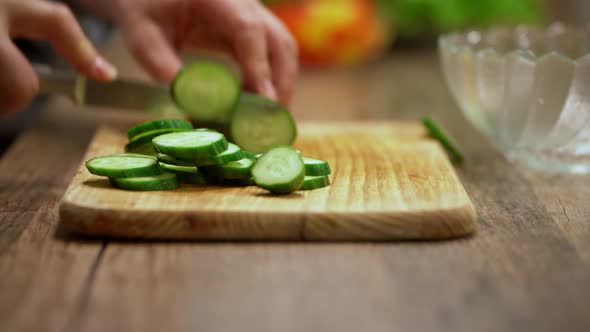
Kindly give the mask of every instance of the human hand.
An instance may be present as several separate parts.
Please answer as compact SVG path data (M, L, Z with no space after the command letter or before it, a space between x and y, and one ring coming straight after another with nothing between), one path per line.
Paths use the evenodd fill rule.
M64 5L38 0L0 0L0 114L24 108L38 92L39 86L38 79L31 65L13 43L12 38L21 37L49 41L56 50L80 72L94 79L107 81L115 78L117 70L99 55L91 43L84 34L70 10Z
M120 26L135 57L157 80L170 82L182 65L177 51L184 46L222 50L233 56L241 66L244 76L246 88L287 104L291 96L298 69L296 43L282 23L257 0L114 0L117 4L113 18Z

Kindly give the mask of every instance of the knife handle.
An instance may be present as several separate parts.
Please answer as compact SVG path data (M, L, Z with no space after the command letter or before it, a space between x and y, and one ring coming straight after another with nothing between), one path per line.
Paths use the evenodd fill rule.
M58 94L66 96L78 104L80 104L83 98L85 83L85 78L74 73L61 70L57 70L49 66L40 64L33 64L33 67L39 79L39 94Z

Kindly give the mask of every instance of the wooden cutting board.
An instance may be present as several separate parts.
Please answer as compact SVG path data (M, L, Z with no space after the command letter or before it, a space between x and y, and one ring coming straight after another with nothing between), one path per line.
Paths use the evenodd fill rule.
M441 239L463 236L473 232L476 216L474 208L445 154L437 143L427 138L420 124L414 123L338 123L334 124L302 124L296 146L307 156L328 160L333 169L332 186L314 191L297 192L287 196L274 196L256 187L238 188L214 186L184 186L179 190L156 192L131 192L111 188L106 179L89 174L83 164L72 180L60 204L61 223L71 231L92 236L135 238L180 239L257 240L317 240L321 241L346 240ZM122 152L126 139L125 134L110 128L100 128L90 146L85 159Z

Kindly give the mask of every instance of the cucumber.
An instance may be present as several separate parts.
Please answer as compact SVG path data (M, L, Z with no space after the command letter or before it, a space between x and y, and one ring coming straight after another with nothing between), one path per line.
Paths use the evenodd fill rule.
M172 84L172 97L180 108L184 110L192 119L198 122L203 122L224 123L228 122L239 98L241 89L239 79L230 69L223 65L212 61L200 60L184 67L177 75Z
M237 161L231 162L216 166L203 167L199 168L206 174L212 176L219 177L225 179L251 179L251 169L254 164L253 160L246 158Z
M332 173L329 164L325 161L317 159L306 157L302 157L305 166L305 170L306 176L326 176Z
M193 159L197 166L205 166L218 165L227 163L237 161L244 158L243 152L240 147L232 143L228 143L228 148L223 152L219 154L212 156L204 157L200 157Z
M172 128L179 129L184 129L189 130L193 128L192 123L188 121L176 119L161 119L142 123L133 127L128 130L127 135L130 140L139 135L148 132L161 129L168 129Z
M206 176L199 172L193 174L189 173L181 175L177 175L182 183L197 185L206 184L208 183Z
M463 155L456 146L436 123L435 120L429 117L427 117L422 120L423 124L429 132L430 136L437 140L443 146L452 162L459 164L463 162Z
M330 180L328 176L305 176L303 184L300 189L301 190L312 190L320 188L329 186L330 184Z
M157 160L152 158L123 156L106 156L88 160L85 164L90 173L101 176L105 176L111 178L134 177L149 176L159 174L160 170Z
M305 169L303 161L297 150L289 146L278 146L270 149L258 160L252 169L252 175L256 184L260 187L278 194L287 194L297 190L303 185L305 173Z
M109 178L111 184L115 187L126 190L139 191L149 191L168 190L175 189L180 187L180 183L176 175L172 173L164 173L154 176L119 178Z
M129 153L133 154L137 154L147 156L155 156L157 152L155 146L150 142L139 145L127 145L125 146L125 150Z
M273 146L284 145L289 145L293 143L296 137L297 132L295 123L289 111L275 102L267 98L253 94L243 92L237 107L232 117L230 124L230 134L233 142L242 147L242 149L255 153L263 153Z
M193 184L206 184L207 182L205 175L200 172L195 166L184 166L172 165L161 162L159 164L161 169L166 172L172 173L176 174L178 178L182 183Z
M241 179L226 179L222 180L221 184L229 186L245 187L248 186L254 186L255 184L252 178L250 176L249 178Z
M142 154L136 153L118 153L120 154L115 154L110 157L136 157L147 158L156 159L156 157L151 155Z
M184 166L170 165L159 161L159 165L162 170L162 171L177 174L194 174L198 173L198 171L197 167L193 166Z
M258 158L257 154L255 154L251 152L244 150L242 150L243 157L246 158L253 160L257 160Z
M184 166L195 166L197 165L193 162L187 161L177 159L168 155L160 153L156 153L156 158L161 162L169 165Z
M159 129L145 132L136 136L125 146L125 150L129 152L134 152L143 150L144 151L152 151L145 145L149 144L151 145L152 139L158 136L169 133L179 131L185 131L188 129L180 128L166 128L164 129Z
M185 131L187 132L172 133L159 136L154 138L152 142L160 153L166 154L178 159L189 160L212 157L225 151L228 147L228 143L224 135L218 132L198 131Z

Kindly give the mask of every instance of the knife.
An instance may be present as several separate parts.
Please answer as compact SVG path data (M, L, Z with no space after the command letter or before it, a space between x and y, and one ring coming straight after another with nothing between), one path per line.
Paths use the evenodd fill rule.
M145 111L151 106L165 98L171 99L168 86L152 84L143 82L120 79L110 82L98 82L87 78L79 74L70 71L60 70L44 65L36 64L32 66L39 78L40 84L40 94L59 94L68 97L78 105L83 106L124 109L139 111Z

